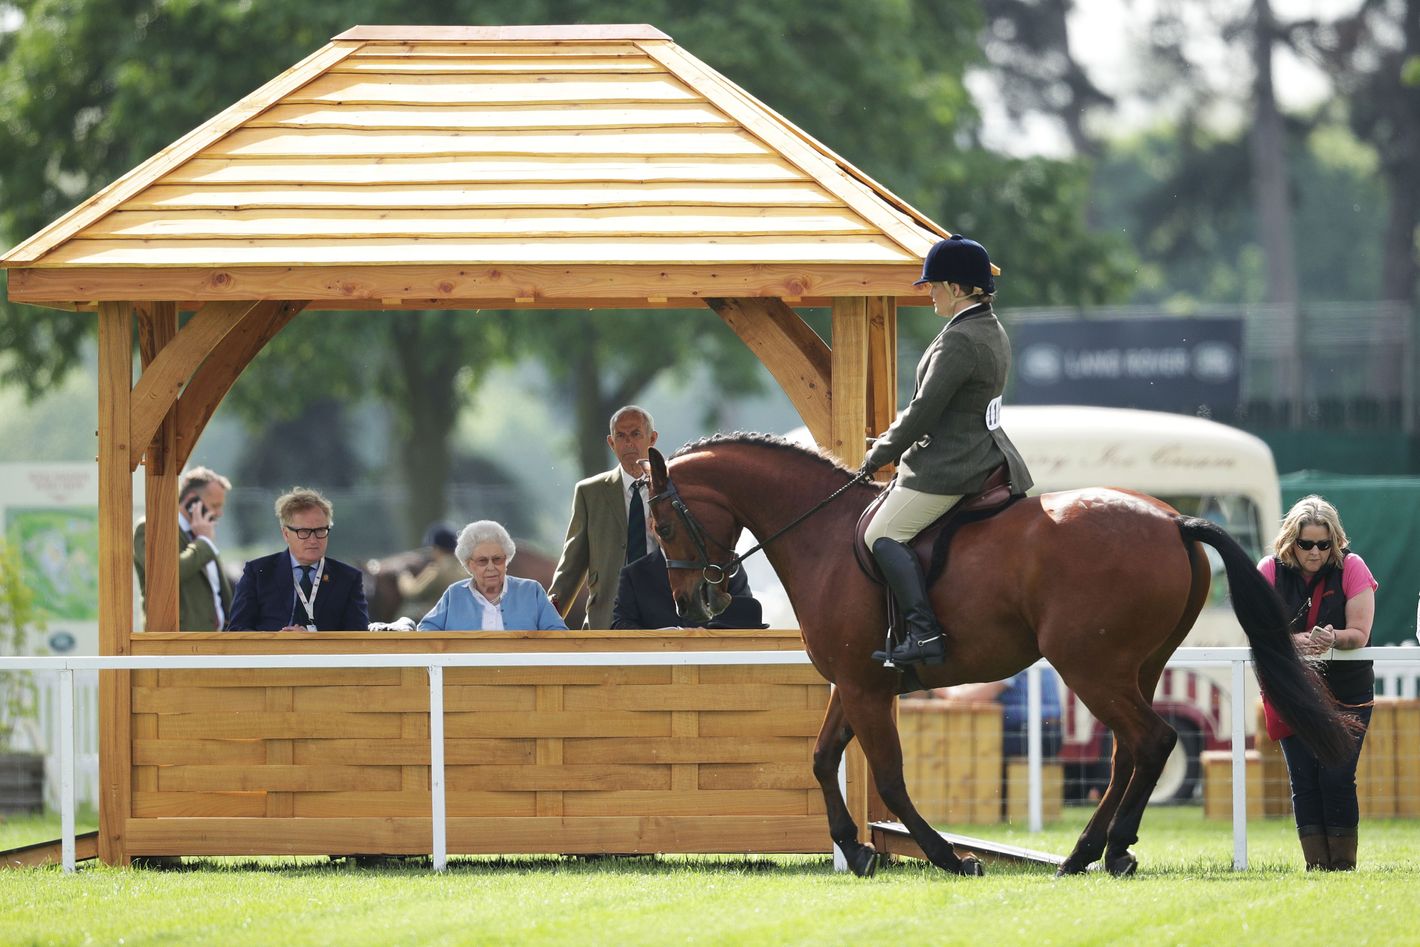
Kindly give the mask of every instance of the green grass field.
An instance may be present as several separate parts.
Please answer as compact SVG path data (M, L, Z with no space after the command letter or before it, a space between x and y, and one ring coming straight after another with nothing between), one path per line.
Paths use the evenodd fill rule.
M1353 874L1305 874L1290 825L1281 819L1249 824L1249 871L1232 872L1231 823L1204 821L1197 807L1157 807L1146 813L1137 878L1121 880L1102 875L1057 880L1045 869L992 867L985 878L954 878L912 860L886 866L871 881L835 874L827 857L653 857L589 861L559 858L455 859L442 877L415 863L370 869L319 860L194 860L178 871L122 871L96 865L69 877L54 869L0 871L0 944L525 944L815 943L966 944L1282 944L1296 939L1353 944L1415 943L1415 893L1420 890L1420 821L1371 821L1361 824L1360 870ZM1084 809L1070 809L1062 821L1038 835L1002 826L962 826L962 832L1064 854L1087 816ZM57 835L58 820L51 818L0 823L0 848Z

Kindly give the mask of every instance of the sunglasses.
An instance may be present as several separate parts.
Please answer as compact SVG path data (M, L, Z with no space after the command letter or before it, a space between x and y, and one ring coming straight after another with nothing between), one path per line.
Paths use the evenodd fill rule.
M1328 539L1319 541L1304 539L1298 539L1295 544L1304 551L1310 551L1315 548L1324 551L1330 550L1332 546L1332 541Z

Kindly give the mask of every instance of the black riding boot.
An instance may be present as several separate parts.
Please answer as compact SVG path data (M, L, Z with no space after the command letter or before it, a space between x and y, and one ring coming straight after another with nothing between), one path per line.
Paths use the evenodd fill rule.
M914 552L902 543L886 538L874 541L871 551L888 586L894 595L906 627L907 640L893 648L890 658L894 665L911 664L940 665L945 662L945 643L942 630L928 600L925 577ZM872 655L875 660L887 663L890 655L879 650Z

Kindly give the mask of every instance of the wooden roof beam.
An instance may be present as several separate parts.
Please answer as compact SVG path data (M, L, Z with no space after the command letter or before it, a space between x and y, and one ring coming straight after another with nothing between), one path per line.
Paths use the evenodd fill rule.
M133 388L129 426L131 444L145 447L151 443L163 420L177 401L180 391L199 366L226 336L240 324L242 317L258 304L255 300L216 302L205 305L156 355ZM130 456L131 469L136 469L142 453L142 449L134 449Z
M356 26L332 38L332 42L354 41L369 42L443 42L470 43L523 42L672 40L669 35L648 24L585 24L579 25L443 26L379 25Z
M689 299L758 297L814 299L873 295L896 296L901 304L929 304L928 294L910 286L920 276L921 262L866 265L813 263L622 264L591 267L562 264L469 265L423 264L377 266L127 267L12 268L8 277L11 301L35 304L131 300L135 298L198 301L263 298L303 299L320 308L359 307L386 300L459 300L459 308L494 308L521 297L534 299L534 305L585 305L596 308L636 308L629 300L650 298ZM416 308L437 306L422 302Z
M306 306L305 302L263 301L247 312L232 329L213 349L179 397L176 414L176 458L178 468L185 466L200 435L222 400L248 364L280 330Z
M831 431L831 391L830 374L832 359L829 347L795 311L780 299L746 298L713 298L706 302L748 346L776 379L819 445L829 443Z

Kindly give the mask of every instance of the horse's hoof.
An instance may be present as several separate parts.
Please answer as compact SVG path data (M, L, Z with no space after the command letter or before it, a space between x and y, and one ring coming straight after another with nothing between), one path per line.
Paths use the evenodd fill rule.
M850 869L858 878L871 878L875 873L878 863L878 854L872 845L864 844L858 846L846 854Z
M1137 858L1127 851L1121 855L1107 859L1106 865L1109 872L1116 877L1129 877L1134 875L1137 869Z
M959 873L964 876L980 877L985 875L983 862L976 855L972 854L967 854L961 858Z

